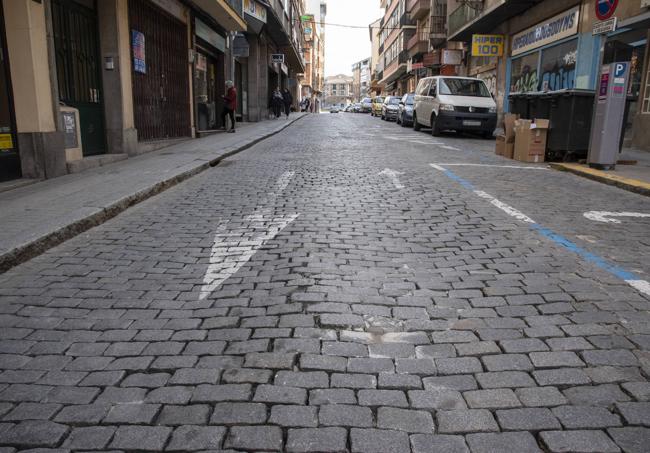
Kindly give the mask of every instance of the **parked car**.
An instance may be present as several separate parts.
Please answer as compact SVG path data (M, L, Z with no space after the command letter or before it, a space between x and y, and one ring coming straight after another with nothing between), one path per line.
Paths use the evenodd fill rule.
M382 107L381 115L381 119L389 121L397 120L400 98L396 96L387 96L384 100Z
M380 95L372 99L371 115L374 116L380 116L384 99Z
M350 112L352 110L353 106L352 104L349 104L344 108L344 112Z
M371 113L372 111L372 102L371 98L363 98L361 102L361 112L364 113Z
M355 103L353 108L353 112L356 113L361 113L361 103Z
M334 106L330 108L330 113L339 113L339 108L335 106Z
M415 94L413 93L408 93L403 96L399 103L398 115L396 122L403 127L408 127L406 126L412 125L413 117L413 106Z
M477 78L442 76L435 76L421 79L416 89L413 111L413 130L419 130L423 126L431 128L432 135L437 136L444 130L467 131L479 132L485 137L491 137L497 122L496 104L484 82Z

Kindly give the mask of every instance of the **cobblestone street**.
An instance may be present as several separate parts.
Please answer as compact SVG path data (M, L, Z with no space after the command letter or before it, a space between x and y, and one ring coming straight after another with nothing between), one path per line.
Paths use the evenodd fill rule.
M358 114L309 115L274 136L0 276L0 451L250 451L396 453L407 452L647 452L650 439L650 217L620 217L620 223L596 221L583 214L592 211L650 213L650 198L534 164L526 164L494 156L494 141L450 134L436 137Z

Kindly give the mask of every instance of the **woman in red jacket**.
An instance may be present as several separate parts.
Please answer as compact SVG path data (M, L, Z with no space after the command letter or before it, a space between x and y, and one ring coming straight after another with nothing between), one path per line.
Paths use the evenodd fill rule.
M229 115L231 123L231 129L227 132L234 133L235 131L235 113L237 102L237 91L232 81L228 80L225 84L227 91L226 96L223 97L225 104L224 109L222 113L222 118L223 128L227 129L226 118Z

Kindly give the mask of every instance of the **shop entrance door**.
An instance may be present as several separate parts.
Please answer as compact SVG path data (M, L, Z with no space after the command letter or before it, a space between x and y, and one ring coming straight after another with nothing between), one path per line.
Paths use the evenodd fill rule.
M17 149L15 131L15 122L14 115L7 55L4 25L4 16L0 4L0 32L2 43L0 51L0 182L20 178L21 176L21 170L20 161Z
M198 52L196 57L195 68L194 93L197 112L197 130L203 131L216 130L219 126L219 118L217 106L218 100L218 71L217 60L208 53Z
M52 16L59 99L67 105L78 109L79 114L81 138L84 156L101 154L105 152L104 116L101 86L100 64L96 10L70 0L52 0ZM95 2L84 2L93 7Z
M134 36L138 36L137 51L140 65L133 67L132 77L134 106L134 118L139 140L143 141L187 137L191 135L190 121L189 80L187 66L188 53L187 30L186 25L146 0L129 0L129 18L132 41ZM132 42L132 56L137 57L134 53L134 42Z

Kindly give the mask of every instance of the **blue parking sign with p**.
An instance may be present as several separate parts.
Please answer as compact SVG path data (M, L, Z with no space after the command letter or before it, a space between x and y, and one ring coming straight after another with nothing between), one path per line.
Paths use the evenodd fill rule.
M614 76L616 77L620 77L624 75L626 71L627 67L627 63L616 63L615 67Z

